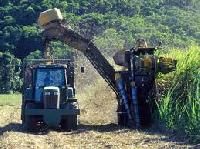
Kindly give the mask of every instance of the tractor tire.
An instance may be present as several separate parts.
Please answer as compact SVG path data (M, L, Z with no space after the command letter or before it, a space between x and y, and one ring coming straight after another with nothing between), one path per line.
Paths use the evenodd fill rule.
M35 122L34 121L34 116L25 116L25 119L24 126L27 131L33 132L37 131Z
M25 118L22 122L26 131L33 132L37 131L37 124L35 116L29 115L25 115ZM26 109L30 109L35 108L35 105L32 103L27 103L25 107L25 111Z
M78 126L78 122L77 117L79 116L75 115L67 115L69 116L64 116L61 121L61 128L66 131L76 130ZM70 102L72 103L67 103L64 107L64 108L69 109L76 109L78 108L77 103L78 102Z
M66 131L77 130L77 115L72 115L65 117L61 122L61 128Z

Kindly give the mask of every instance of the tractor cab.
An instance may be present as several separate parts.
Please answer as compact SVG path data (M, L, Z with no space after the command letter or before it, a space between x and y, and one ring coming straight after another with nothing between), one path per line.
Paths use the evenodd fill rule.
M50 66L46 65L48 66L39 66L36 68L34 68L35 77L34 80L34 98L35 102L43 102L43 100L44 92L48 92L45 90L49 90L48 91L52 88L52 90L57 90L55 91L60 93L61 93L66 91L67 97L68 96L67 91L73 89L73 84L70 84L70 81L68 81L69 77L67 74L67 67L63 66ZM69 95L73 97L75 95ZM58 94L54 92L53 92L56 94ZM62 97L64 96L63 94Z
M56 94L60 93L60 88L65 88L66 84L66 81L65 72L63 68L37 68L36 71L35 79L34 90L35 88L34 98L36 102L41 102L43 98L42 97L43 92L46 92L47 88L49 91L50 89L55 90L54 93ZM56 92L58 93L55 93Z

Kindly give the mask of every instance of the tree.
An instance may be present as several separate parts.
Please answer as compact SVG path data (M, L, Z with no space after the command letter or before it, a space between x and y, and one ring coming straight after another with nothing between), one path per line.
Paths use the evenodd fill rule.
M120 34L118 34L116 30L112 28L105 30L101 35L94 38L94 41L97 46L101 49L101 51L107 55L113 55L113 53L119 50L122 50L124 48L125 40L123 40Z
M6 53L0 53L0 93L10 93L14 91L19 91L21 86L20 79L19 74L20 76L20 70L18 69L20 65L20 60L15 58L14 55L13 55L8 52L4 52Z

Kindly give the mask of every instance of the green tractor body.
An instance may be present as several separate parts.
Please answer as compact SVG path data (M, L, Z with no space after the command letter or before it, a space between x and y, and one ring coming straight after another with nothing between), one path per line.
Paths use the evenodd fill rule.
M25 65L24 70L24 83L23 90L22 109L21 116L22 122L26 129L31 130L36 130L45 126L52 127L62 127L63 129L70 130L77 128L77 117L80 113L78 106L77 99L75 99L74 76L74 68L72 62L66 61L67 64L43 64Z

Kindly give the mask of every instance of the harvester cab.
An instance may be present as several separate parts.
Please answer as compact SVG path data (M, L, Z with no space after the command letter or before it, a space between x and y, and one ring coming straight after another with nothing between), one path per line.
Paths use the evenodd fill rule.
M77 115L79 115L79 111L77 101L75 98L74 75L74 68L73 63L69 60L55 60L51 64L49 60L47 65L47 60L44 59L40 60L30 60L24 64L24 81L23 92L22 111L21 115L22 121L27 130L37 130L41 128L45 128L46 126L51 127L57 127L61 126L62 128L67 130L76 129L77 125ZM30 62L35 62L39 64L30 64Z

